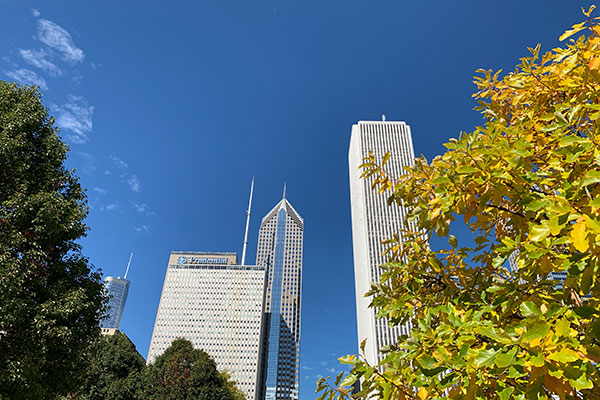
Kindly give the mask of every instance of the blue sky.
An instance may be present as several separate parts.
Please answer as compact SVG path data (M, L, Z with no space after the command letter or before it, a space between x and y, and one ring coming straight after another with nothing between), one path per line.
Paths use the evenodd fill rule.
M82 242L86 256L107 275L123 275L130 251L135 252L129 276L132 284L121 327L146 357L169 253L173 250L241 251L251 176L256 176L248 258L254 261L259 220L279 201L286 180L288 198L305 220L305 233L300 398L312 399L316 378L338 371L337 357L357 351L347 158L351 125L359 120L379 120L384 112L389 120L404 120L411 126L416 154L423 154L429 159L443 151L442 143L483 122L474 108L472 75L478 67L509 70L540 41L545 50L557 46L559 34L582 19L580 8L590 2L538 1L469 2L465 1L230 1L174 2L105 0L101 2L0 0L0 78L40 85L45 101L71 148L68 165L76 169L89 193L89 234Z

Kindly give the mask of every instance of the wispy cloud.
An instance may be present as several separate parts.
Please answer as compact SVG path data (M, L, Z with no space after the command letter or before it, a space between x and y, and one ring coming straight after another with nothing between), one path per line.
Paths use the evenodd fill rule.
M53 106L57 125L63 130L69 132L64 136L72 142L78 144L87 142L88 138L87 134L91 132L93 127L92 118L94 107L89 105L84 97L72 95L68 95L67 103L62 106Z
M105 210L112 211L117 210L119 208L118 204L110 203L112 204L108 204L105 208L107 209Z
M19 49L19 52L24 61L33 66L48 72L52 76L62 76L62 71L55 64L48 60L49 54L45 51L41 49Z
M48 89L46 81L42 77L38 75L33 71L24 68L20 68L12 71L5 71L5 74L10 78L23 84L31 85L35 85L39 86L43 91Z
M139 233L148 233L150 232L150 228L149 225L139 225L134 227L134 230Z
M83 166L82 168L84 173L88 175L90 175L94 173L97 169L97 164L95 158L91 154L84 152L77 152L76 154L80 157L82 158L83 162L82 161Z
M127 177L126 181L132 191L137 193L141 192L141 183L136 175L131 175Z
M40 11L37 9L32 9L32 15L37 18L38 17L40 16Z
M128 167L128 163L127 163L121 159L113 155L111 155L110 158L117 167L121 169L127 169Z
M36 39L45 44L51 48L56 50L60 53L63 60L77 63L82 62L85 57L83 50L77 47L74 43L69 33L65 29L53 22L45 19L38 19L38 29Z
M94 186L93 191L103 196L107 194L108 192L107 190L99 187L95 187Z
M301 369L310 371L314 369L313 368L308 366L302 366Z
M147 215L156 215L156 213L150 209L148 205L144 203L140 203L135 201L131 201L132 206L134 210L140 213L143 213Z

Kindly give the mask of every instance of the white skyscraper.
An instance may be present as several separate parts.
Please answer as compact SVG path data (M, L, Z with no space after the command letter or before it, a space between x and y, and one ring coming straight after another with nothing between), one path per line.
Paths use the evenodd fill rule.
M202 349L214 359L220 371L228 371L240 390L246 394L248 400L254 400L257 387L261 336L263 327L265 282L265 267L238 265L237 255L233 253L172 252L169 260L148 356L148 362L154 361L175 339L183 337L191 342L195 348Z
M372 178L364 180L360 178L361 172L358 168L371 151L379 161L388 151L392 155L384 168L393 176L398 177L404 173L403 167L414 164L414 153L410 128L405 122L383 121L360 121L352 127L349 154L349 167L355 278L358 335L359 343L366 338L365 356L370 365L375 365L382 359L380 351L382 346L395 343L399 334L408 334L411 328L410 324L391 328L386 319L376 319L377 309L368 308L372 298L363 297L370 288L372 282L378 282L381 275L380 265L389 261L382 254L385 249L381 242L397 233L402 238L400 231L406 211L403 207L387 206L387 195L371 190Z

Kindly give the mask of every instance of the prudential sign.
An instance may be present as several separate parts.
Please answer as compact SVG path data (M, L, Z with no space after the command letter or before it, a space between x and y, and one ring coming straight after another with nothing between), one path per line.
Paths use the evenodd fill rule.
M180 256L177 260L178 264L227 264L227 258L203 258L188 256L190 257Z

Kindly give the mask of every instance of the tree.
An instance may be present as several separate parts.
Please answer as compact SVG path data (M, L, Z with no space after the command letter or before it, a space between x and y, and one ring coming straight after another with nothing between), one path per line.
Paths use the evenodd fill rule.
M177 339L155 361L148 369L147 376L146 399L167 400L239 400L238 390L233 391L234 385L227 380L226 376L218 371L215 363L206 352L194 348L190 341L183 339Z
M446 144L447 152L428 163L422 156L400 177L391 177L385 170L386 157L379 161L370 156L363 164L364 174L379 191L389 193L389 205L405 204L411 208L408 218L416 223L416 229L405 228L411 239L401 244L396 237L389 240L390 263L385 266L381 281L371 287L372 304L393 326L411 320L416 325L408 337L400 337L379 366L367 365L360 356L347 356L339 360L353 366L346 378L341 373L333 383L323 379L317 383L323 398L350 398L348 386L361 379L362 390L353 398L416 399L549 399L553 394L563 399L596 397L600 381L599 261L600 253L600 27L591 16L592 8L584 13L588 20L576 25L560 37L561 42L580 33L565 46L540 56L540 45L530 50L532 55L522 59L514 72L500 78L500 72L478 71L475 82L479 91L475 94L485 118L485 125ZM473 247L463 246L449 231L456 218L461 218L475 235ZM428 244L433 235L448 238L448 247L435 251ZM547 276L552 272L568 272L562 289ZM506 258L515 254L518 267L510 271Z
M132 400L143 399L143 378L146 364L144 359L137 351L133 343L123 333L117 332L113 335L102 337L94 347L90 364L85 373L85 380L75 397L80 400Z
M98 321L103 311L103 287L98 273L92 270L76 241L85 235L86 227L83 221L87 213L86 197L73 171L66 170L63 163L67 156L68 147L60 138L36 88L0 81L0 398L21 399L44 399L68 392L78 386L77 377L85 362L85 353L99 333Z

